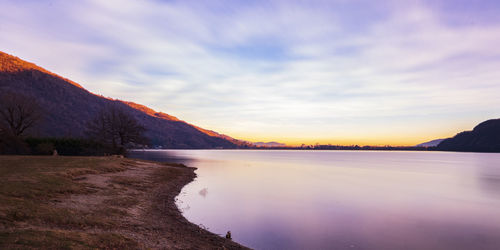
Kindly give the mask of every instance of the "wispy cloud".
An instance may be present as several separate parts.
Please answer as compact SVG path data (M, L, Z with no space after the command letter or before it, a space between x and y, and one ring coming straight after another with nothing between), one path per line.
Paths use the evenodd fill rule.
M484 119L498 116L500 85L500 32L500 19L493 13L500 8L495 2L422 1L410 4L397 1L315 1L311 2L275 1L268 2L200 1L23 1L0 0L0 46L2 50L32 61L75 80L94 92L145 104L205 127L245 139L343 143L380 143L409 144L437 136L448 136L457 130L464 129Z

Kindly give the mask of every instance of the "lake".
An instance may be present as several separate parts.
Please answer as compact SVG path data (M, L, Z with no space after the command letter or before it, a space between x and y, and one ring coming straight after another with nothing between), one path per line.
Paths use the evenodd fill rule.
M365 151L249 150L138 150L131 152L131 157L160 161L177 162L198 168L196 180L185 186L177 199L177 205L189 221L202 226L215 233L223 235L230 230L234 241L256 249L500 249L500 154L439 152Z

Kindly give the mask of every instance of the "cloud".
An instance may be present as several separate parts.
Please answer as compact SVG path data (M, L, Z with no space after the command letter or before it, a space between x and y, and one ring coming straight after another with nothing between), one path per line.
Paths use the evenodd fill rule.
M69 3L65 1L4 1L0 13L0 33L0 46L7 52L17 55L77 81L93 92L145 104L205 127L246 139L273 140L317 140L324 137L334 141L351 137L353 143L362 143L386 136L407 138L407 142L383 141L389 143L417 143L416 132L422 137L443 136L485 119L499 115L490 107L499 106L500 100L494 93L500 93L499 73L500 51L496 48L500 41L500 22L492 15L483 16L491 9L450 8L450 3L418 2L414 4L403 4L393 1L380 2L364 1L325 1L303 2L286 1L258 2L210 1L82 1ZM469 22L459 22L464 16Z

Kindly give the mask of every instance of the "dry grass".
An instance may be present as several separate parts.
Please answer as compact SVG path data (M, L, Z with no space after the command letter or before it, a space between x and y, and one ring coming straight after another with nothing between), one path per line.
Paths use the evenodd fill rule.
M105 200L104 203L115 207L128 208L137 205L139 202L140 201L136 198L131 196L127 196L125 197L117 197Z
M72 209L57 205L61 200L73 195L80 195L96 193L95 186L82 182L72 181L80 176L88 174L100 174L118 172L124 170L134 162L127 159L96 157L42 157L20 156L0 156L0 176L2 180L0 184L0 248L117 248L137 246L137 242L120 235L111 233L95 234L84 232L71 232L75 230L96 229L105 230L116 226L116 219L127 214L124 210L113 207L100 206L87 210ZM136 203L131 199L116 198L111 200L114 206L131 206Z
M68 157L0 156L0 224L0 249L182 249L242 249L242 246L204 230L186 220L178 210L174 202L175 197L184 185L195 178L194 170L179 164L165 164L110 157Z
M0 232L0 246L4 248L29 249L136 249L140 246L134 241L117 234L111 233L99 233L101 234L89 233L73 232L50 230L52 231L40 230L15 230L11 232Z

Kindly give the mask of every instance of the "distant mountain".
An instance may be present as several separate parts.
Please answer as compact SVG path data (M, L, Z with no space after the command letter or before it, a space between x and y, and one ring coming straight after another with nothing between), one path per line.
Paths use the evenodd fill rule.
M451 151L460 151L483 152L500 152L500 119L492 119L481 123L475 127L472 131L468 131L462 132L458 134L452 138L447 139L443 141L437 146L438 150Z
M253 143L254 146L261 147L283 147L287 145L282 143L276 142L257 142Z
M446 139L436 139L431 141L430 141L416 145L416 147L434 147L438 145L444 140Z
M111 99L96 95L84 89L81 85L46 70L38 66L2 52L0 52L0 91L19 93L33 98L42 106L44 113L44 118L34 135L44 137L83 137L86 124L104 107L114 104L120 106L129 114L136 118L147 130L146 135L154 145L170 148L234 148L247 145L247 143L224 135L195 126L165 113L155 111L145 106L131 102Z

